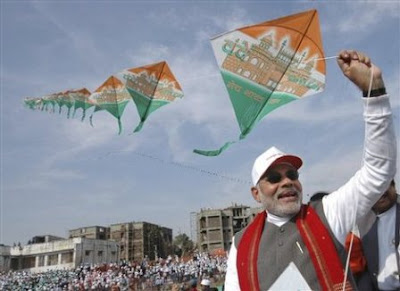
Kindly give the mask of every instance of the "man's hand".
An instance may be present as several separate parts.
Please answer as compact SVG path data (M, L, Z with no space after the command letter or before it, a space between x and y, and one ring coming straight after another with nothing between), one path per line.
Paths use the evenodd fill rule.
M342 50L339 54L337 62L344 75L354 83L360 90L365 92L369 90L369 87L371 75L371 68L373 71L373 77L371 90L382 88L384 88L384 84L381 70L373 64L368 56L363 53L357 51L351 50Z

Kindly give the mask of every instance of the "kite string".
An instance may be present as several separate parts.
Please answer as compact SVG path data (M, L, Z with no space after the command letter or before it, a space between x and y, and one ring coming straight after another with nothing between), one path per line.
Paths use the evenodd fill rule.
M345 291L346 284L348 271L349 270L350 258L354 239L355 231L359 232L358 231L358 228L356 223L358 206L358 194L356 197L356 204L354 214L352 229L353 235L351 238L347 257L346 262L345 270L345 274L343 284L343 289L341 290ZM366 107L366 111L368 112L369 103L372 86L373 80L373 66L371 66L370 80L369 83L367 98ZM363 157L361 162L361 166L364 166L363 165L365 158L366 138L367 134L367 129L365 125L365 129L364 136L365 136L364 143Z
M189 164L167 160L154 155L141 152L134 150L119 150L117 151L110 151L104 154L100 157L97 157L96 160L104 159L112 155L118 154L129 153L145 158L150 159L157 161L161 163L168 164L185 169L201 173L202 174L216 177L220 179L227 180L241 184L252 185L251 181L227 175L217 171L213 171L198 167Z
M336 58L338 58L338 56L329 56L331 57L320 58L314 59L315 61L324 60Z

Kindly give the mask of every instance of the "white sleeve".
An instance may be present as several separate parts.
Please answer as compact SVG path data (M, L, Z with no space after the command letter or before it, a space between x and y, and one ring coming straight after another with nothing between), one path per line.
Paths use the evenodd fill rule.
M236 265L237 254L237 250L235 246L234 237L232 239L232 244L229 253L227 264L227 270L225 279L224 290L227 291L240 291L240 288L238 276Z
M396 168L396 157L397 153L396 140L394 132L391 109L388 95L377 97L363 98L364 106L365 134L363 165L349 181L337 190L324 197L322 201L324 212L327 220L336 238L343 244L347 234L352 228L355 221L366 214L385 191L388 187L395 174Z

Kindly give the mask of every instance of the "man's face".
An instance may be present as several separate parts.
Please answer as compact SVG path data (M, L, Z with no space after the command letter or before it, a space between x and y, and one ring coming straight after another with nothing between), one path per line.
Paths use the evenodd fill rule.
M298 179L297 169L291 165L286 163L278 164L271 167L265 172L258 183L258 187L252 187L251 191L254 199L263 204L264 208L270 213L282 217L292 216L298 213L300 209L302 201L302 186Z
M391 184L387 190L381 197L374 205L371 209L378 214L382 213L386 211L392 207L396 202L397 201L397 197L396 190L394 184Z

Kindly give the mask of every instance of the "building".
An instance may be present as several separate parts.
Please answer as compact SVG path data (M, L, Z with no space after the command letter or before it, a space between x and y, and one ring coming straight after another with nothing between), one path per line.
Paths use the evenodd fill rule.
M109 227L99 226L91 226L87 227L83 227L71 230L69 230L69 238L74 238L78 237L95 239L104 240L108 240L110 237L110 229Z
M2 271L15 270L22 270L34 273L43 272L50 270L65 269L72 269L84 264L98 264L115 262L119 261L119 248L118 243L112 241L84 238L75 238L51 240L52 236L47 236L43 236L46 240L40 243L32 243L25 246L0 246L0 267Z
M128 222L126 223L111 224L110 229L110 239L119 243L120 247L120 259L130 261L140 261L146 257L152 260L159 257L165 257L172 253L172 238L173 234L172 229L167 228L146 222Z
M299 96L304 96L309 89L319 91L324 85L324 79L321 73L315 69L316 65L315 56L307 60L307 49L300 54L296 53L296 48L291 48L288 43L289 35L282 38L280 44L277 44L273 32L261 38L258 44L253 44L249 47L246 41L241 45L230 40L225 40L225 44L222 49L228 54L222 64L222 68L238 75L260 85L271 91L280 92L285 92ZM240 41L237 38L236 42Z
M45 243L59 240L63 240L66 239L61 237L50 235L43 235L41 236L37 236L33 237L29 242L28 240L28 245L30 244Z
M3 244L0 244L0 272L4 272L9 270L10 269L10 265L11 253L10 254L11 247Z
M102 240L111 240L119 244L119 257L121 260L132 261L140 261L146 257L152 260L158 257L165 257L172 253L172 229L167 228L146 222L127 222L125 223L121 223L113 224L108 227L102 226L91 226L74 229L69 231L69 238L77 238L75 237L88 238Z
M231 245L233 235L248 225L261 210L261 208L250 208L249 206L237 205L236 204L232 206L224 209L202 209L200 212L196 214L197 228L197 241L198 247L201 252L210 252L221 249L228 251Z

